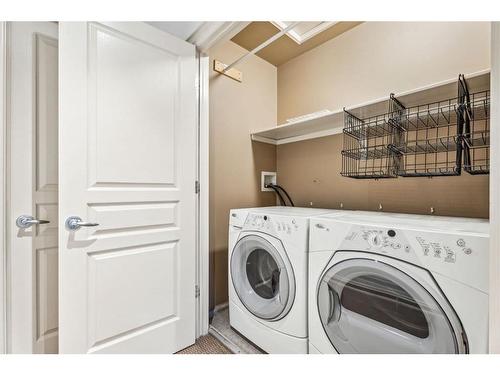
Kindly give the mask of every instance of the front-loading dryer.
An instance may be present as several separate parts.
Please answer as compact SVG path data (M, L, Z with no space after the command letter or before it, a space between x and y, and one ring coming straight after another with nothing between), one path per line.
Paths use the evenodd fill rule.
M264 207L266 208L236 209L230 211L229 242L228 250L230 326L267 353L300 353L304 354L308 352L307 325L307 274L309 227L310 218L337 212L343 215L342 211L287 207Z
M341 217L311 219L310 235L309 270L309 344L311 353L486 353L488 338L488 269L489 225L487 220L437 217L395 214L365 215L361 213L352 213Z

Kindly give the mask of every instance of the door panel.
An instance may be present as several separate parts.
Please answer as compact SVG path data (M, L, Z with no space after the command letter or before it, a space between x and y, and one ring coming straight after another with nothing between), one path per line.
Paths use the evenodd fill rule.
M60 143L61 221L75 215L100 225L73 231L61 227L60 240L63 245L60 254L60 352L67 353L171 353L194 343L195 315L195 196L194 186L196 175L196 70L194 46L170 36L143 23L61 23L60 27L60 124Z
M36 253L37 295L37 308L36 312L37 324L37 341L42 339L54 341L50 347L51 350L40 350L37 352L53 353L57 353L58 310L58 271L57 267L58 261L58 251L57 247L49 247L45 248L38 248Z
M90 129L89 145L96 148L91 154L89 175L93 186L102 186L115 183L128 184L152 184L158 187L175 186L174 128L176 124L176 94L178 89L179 71L176 56L169 51L95 25L89 25L90 38L89 43L92 48L89 52L89 87L91 97L95 97L95 107L89 111Z
M88 316L96 329L94 342L98 342L152 323L157 324L175 317L177 308L174 296L176 286L177 272L176 268L177 248L176 243L172 242L123 250L123 249L102 254L89 254L89 289L91 293L89 310L94 314ZM116 274L126 273L127 279L116 279ZM118 315L114 314L116 310L123 312ZM142 267L136 267L139 261Z
M53 22L14 22L9 24L10 30L10 137L10 213L9 262L10 307L8 312L10 324L9 351L15 353L55 353L58 349L58 294L57 290L58 276L58 73L58 26ZM18 229L15 224L17 217L23 214L50 221L50 224L36 225L26 229Z
M36 175L37 193L41 193L49 191L57 191L58 179L58 135L57 131L58 113L58 44L57 39L40 34L35 35L36 51L36 61L35 65L36 73L36 94L35 98L36 102L36 148L37 152L35 160L36 166L35 171Z

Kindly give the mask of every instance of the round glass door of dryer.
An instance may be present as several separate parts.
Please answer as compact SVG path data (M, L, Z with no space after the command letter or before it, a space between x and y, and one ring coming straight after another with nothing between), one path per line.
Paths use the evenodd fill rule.
M463 328L456 314L445 298L438 297L439 301L417 280L394 266L379 261L358 258L345 260L335 264L325 272L319 284L317 292L318 311L323 328L334 348L340 353L411 353L467 353L467 348Z
M242 237L236 244L232 252L230 268L232 282L238 297L248 311L257 317L266 320L278 320L284 317L292 306L295 294L295 282L292 267L280 241L272 238L266 239L261 235L250 234Z

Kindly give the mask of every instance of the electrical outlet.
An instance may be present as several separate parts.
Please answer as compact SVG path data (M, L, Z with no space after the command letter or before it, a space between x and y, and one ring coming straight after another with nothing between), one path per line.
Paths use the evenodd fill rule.
M262 171L261 174L261 191L265 192L266 191L274 191L273 189L264 187L270 184L276 184L277 182L277 176L276 172L268 172Z

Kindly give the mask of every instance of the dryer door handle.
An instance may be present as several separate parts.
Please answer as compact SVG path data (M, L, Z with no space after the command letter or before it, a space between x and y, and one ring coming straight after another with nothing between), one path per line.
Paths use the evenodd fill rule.
M340 299L338 293L329 285L328 284L329 304L329 313L327 323L328 324L334 321L338 322L340 320L341 312Z

